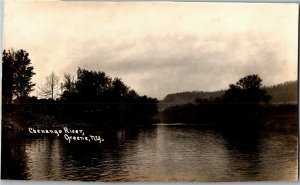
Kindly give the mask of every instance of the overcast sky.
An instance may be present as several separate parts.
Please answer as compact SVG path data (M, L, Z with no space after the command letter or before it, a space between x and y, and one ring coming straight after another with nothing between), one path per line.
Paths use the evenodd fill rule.
M243 76L255 73L262 77L264 85L270 85L297 79L297 72L298 8L297 4L198 3L178 2L82 2L24 1L6 1L4 7L4 48L25 49L29 54L36 73L33 79L36 84L42 83L47 75L53 71L61 77L67 72L75 75L78 67L105 72L112 77L119 77L129 86L140 94L161 98L170 93L186 91L212 91L227 88L230 83L234 83Z

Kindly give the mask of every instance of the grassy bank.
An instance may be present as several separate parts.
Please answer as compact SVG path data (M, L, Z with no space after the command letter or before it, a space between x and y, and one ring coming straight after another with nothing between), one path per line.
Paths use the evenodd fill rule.
M16 130L21 131L25 130L29 127L35 127L50 128L54 128L58 127L63 126L65 125L52 116L38 113L34 113L30 111L10 111L12 112L3 111L2 114L2 129L5 130Z

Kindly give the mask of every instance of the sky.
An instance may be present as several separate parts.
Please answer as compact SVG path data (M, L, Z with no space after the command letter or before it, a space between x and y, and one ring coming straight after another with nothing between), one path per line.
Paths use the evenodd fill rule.
M228 85L236 82L245 75L258 74L263 80L263 85L272 85L297 79L298 31L298 4L230 3L170 2L113 2L31 1L9 0L4 2L4 49L24 49L28 52L36 74L33 79L37 86L43 83L45 79L51 72L55 72L62 81L64 72L75 75L78 67L98 71L104 71L108 76L121 78L124 83L141 95L145 95L161 99L170 93L189 91L213 91L228 88Z

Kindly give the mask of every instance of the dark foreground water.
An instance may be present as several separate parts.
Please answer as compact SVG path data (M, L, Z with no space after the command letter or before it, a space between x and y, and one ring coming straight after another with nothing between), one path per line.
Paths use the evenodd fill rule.
M248 129L236 131L221 131L217 128L191 125L168 125L161 124L150 126L138 126L127 130L105 131L98 134L106 140L102 143L96 143L92 144L85 142L69 144L63 137L47 136L43 135L37 136L7 132L2 134L2 179L64 180L114 181L199 181L233 181L274 180L297 180L298 169L297 160L297 132L295 131L277 129L273 130L255 130Z

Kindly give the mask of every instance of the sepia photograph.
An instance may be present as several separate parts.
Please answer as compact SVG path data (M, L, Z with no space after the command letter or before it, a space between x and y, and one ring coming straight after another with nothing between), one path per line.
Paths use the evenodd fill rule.
M219 182L298 181L298 49L299 5L295 3L254 3L135 1L110 2L98 1L72 1L6 0L4 4L3 23L2 78L1 129L1 180L14 180L121 182Z

